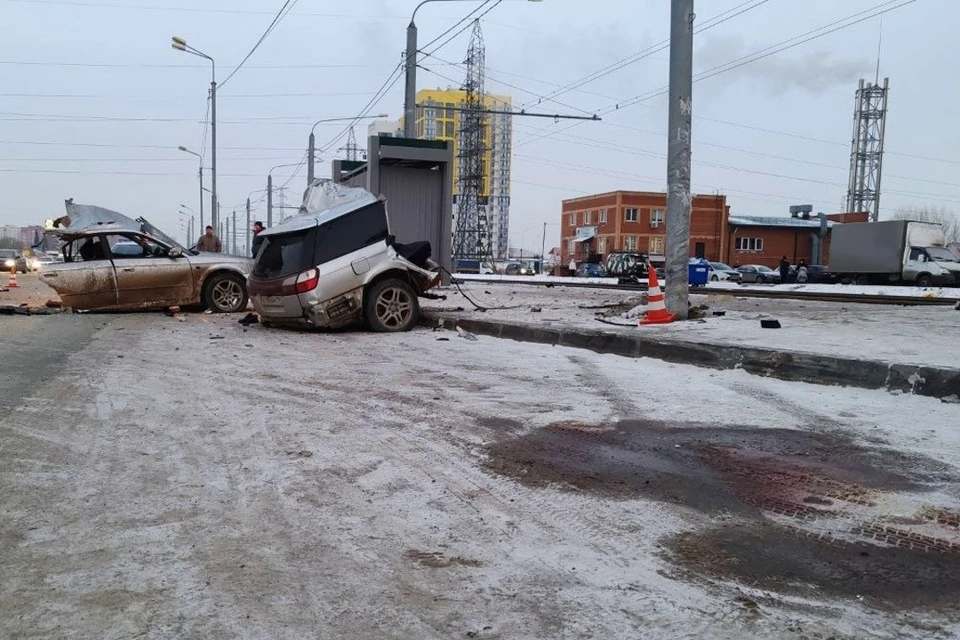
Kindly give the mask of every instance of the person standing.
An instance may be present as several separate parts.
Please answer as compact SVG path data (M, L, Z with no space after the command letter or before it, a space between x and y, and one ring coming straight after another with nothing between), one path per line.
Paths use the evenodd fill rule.
M779 270L781 278L781 283L787 284L790 270L790 263L786 256L783 256L779 264Z
M263 238L259 235L264 229L264 224L260 221L255 221L253 227L252 252L252 257L256 258L263 243Z
M569 265L569 269L571 273L571 275L575 275L577 267L575 259L572 256Z
M205 234L198 239L196 247L196 251L218 253L222 252L222 247L220 239L215 235L212 225L207 225L205 229Z
M807 283L808 279L808 269L805 261L801 260L798 265L797 274L797 282L801 284Z

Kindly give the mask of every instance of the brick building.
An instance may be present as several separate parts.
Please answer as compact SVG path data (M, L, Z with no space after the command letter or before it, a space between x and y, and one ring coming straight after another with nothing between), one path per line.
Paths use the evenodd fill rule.
M748 264L759 264L774 268L778 266L782 257L786 256L793 265L803 260L809 264L816 263L817 245L820 239L821 223L817 218L746 216L733 215L728 218L730 234L726 244L727 252L722 261L733 266ZM868 216L867 212L857 213L841 213L827 215L827 222L820 263L829 264L830 230L835 224L849 222L867 222Z
M813 265L822 225L817 218L749 216L730 215L725 195L695 195L692 201L690 255L733 265L758 264L776 267L784 254L794 265L801 260ZM562 201L561 238L562 265L568 264L573 257L578 263L593 255L599 255L602 261L612 251L634 251L647 254L653 263L664 261L665 243L666 193L616 191ZM828 215L826 233L823 241L822 262L828 263L829 249L829 230L834 224L867 221L868 213L839 213Z
M664 260L666 209L667 197L665 193L617 191L562 201L561 230L562 263L567 265L572 257L579 263L593 253L603 256L615 251L636 251L649 255L653 263ZM690 251L692 256L704 257L710 260L720 260L726 255L727 221L729 210L724 195L694 195L692 202Z

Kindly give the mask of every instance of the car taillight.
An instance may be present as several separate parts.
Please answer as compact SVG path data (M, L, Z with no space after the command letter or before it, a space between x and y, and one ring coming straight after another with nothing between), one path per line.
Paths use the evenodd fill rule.
M318 269L312 268L301 273L297 278L295 285L297 294L305 293L315 289L318 284L320 275Z

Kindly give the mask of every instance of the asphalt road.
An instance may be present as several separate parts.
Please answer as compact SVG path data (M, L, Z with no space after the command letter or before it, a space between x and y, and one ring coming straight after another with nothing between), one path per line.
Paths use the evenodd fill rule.
M236 316L135 314L0 318L4 402L0 404L0 636L14 638L904 638L952 638L960 634L960 406L906 395L781 382L747 375L431 331L389 336L357 332L318 334L240 327Z

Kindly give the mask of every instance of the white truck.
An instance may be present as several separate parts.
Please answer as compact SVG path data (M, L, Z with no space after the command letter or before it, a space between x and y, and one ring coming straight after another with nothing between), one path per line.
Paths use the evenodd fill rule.
M943 230L941 224L915 221L896 220L892 221L838 224L832 227L830 243L830 269L843 282L852 282L856 284L913 284L923 287L960 285L960 261L945 245Z

